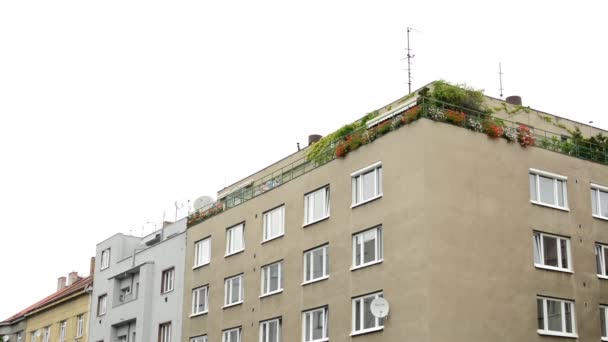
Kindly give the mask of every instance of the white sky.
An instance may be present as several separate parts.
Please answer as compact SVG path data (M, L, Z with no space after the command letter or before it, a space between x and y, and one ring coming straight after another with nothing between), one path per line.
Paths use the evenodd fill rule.
M407 93L405 62L405 29L409 25L422 32L412 34L414 89L436 79L464 82L498 98L498 61L503 63L505 95L521 94L524 105L608 129L605 100L608 23L605 19L606 5L601 1L444 1L275 1L0 1L0 218L2 233L0 240L0 320L55 291L56 279L74 270L88 275L88 264L97 243L117 232L140 234L146 221L159 221L175 200L193 199L201 195L215 195L219 189L295 151L297 141L306 146L308 133L326 134Z

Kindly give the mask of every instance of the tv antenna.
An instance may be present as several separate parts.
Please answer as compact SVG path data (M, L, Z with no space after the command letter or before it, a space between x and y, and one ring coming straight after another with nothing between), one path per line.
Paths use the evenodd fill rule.
M501 62L499 62L499 73L500 89L499 87L500 93L500 99L504 98L503 97L503 92L502 77L503 73L502 72L501 66Z
M406 57L408 66L407 68L408 74L408 93L411 93L412 76L411 75L411 60L416 56L412 54L412 51L410 47L410 31L421 32L417 30L410 27L407 27L407 47L406 49L407 53Z

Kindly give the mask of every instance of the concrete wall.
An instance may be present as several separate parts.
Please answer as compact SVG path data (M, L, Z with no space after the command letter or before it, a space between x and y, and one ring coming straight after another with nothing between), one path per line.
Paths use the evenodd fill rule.
M19 321L12 324L2 325L0 327L0 336L5 336L5 335L9 337L9 342L17 342L17 334L21 332L22 338L22 342L26 342L25 338L27 334L27 321L24 319Z
M58 341L60 329L60 322L67 321L66 334L66 341L71 341L84 342L88 341L88 334L87 323L89 319L89 303L90 295L81 291L80 293L59 304L53 305L46 309L27 315L27 333L23 341L30 342L32 334L37 331L49 326L51 327L50 341ZM83 337L76 339L77 325L77 315L84 314ZM42 341L42 335L34 341L38 342Z
M479 341L552 341L558 338L539 336L536 330L536 295L545 295L575 300L578 333L582 341L600 340L598 303L608 303L608 281L597 279L595 272L594 241L608 242L608 223L591 217L589 181L608 185L608 167L537 148L525 148L457 127L424 119L387 135L339 160L334 161L288 183L188 229L187 240L183 326L184 339L207 333L210 341L220 341L222 329L243 326L243 342L259 341L259 321L282 316L284 340L301 340L302 310L329 305L329 341ZM533 266L532 229L570 236L572 240L574 275L537 269ZM569 212L532 205L529 200L528 168L537 168L568 176ZM382 331L351 338L352 297L383 290L391 306L391 313ZM384 234L384 262L351 272L352 234L382 223ZM351 210L351 173L378 161L382 161L384 178L384 197ZM330 278L302 287L303 251L329 242ZM329 219L303 228L304 194L327 184L331 190L331 215ZM260 266L282 259L284 268L284 292L260 299ZM286 213L285 236L262 244L262 212L285 203ZM244 304L223 309L224 278L244 272L245 290ZM245 221L245 252L225 258L226 227ZM190 318L191 289L207 284L210 289L209 313ZM211 264L193 270L194 242L211 235Z

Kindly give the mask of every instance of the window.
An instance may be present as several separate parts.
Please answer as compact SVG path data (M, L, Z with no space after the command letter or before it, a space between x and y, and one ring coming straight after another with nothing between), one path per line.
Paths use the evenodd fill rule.
M238 304L243 302L243 274L233 277L225 279L225 306L229 306Z
M376 227L357 234L353 235L353 269L358 268L377 263L383 260L383 244L382 227Z
M352 207L369 201L382 196L382 168L381 163L376 163L352 174Z
M227 240L226 249L226 256L239 252L244 250L244 224L240 224L227 229L227 235L226 242Z
M268 295L282 291L282 262L277 262L272 264L262 267L261 278L262 296Z
M378 318L373 315L371 311L371 304L374 299L379 297L383 297L383 292L372 294L352 299L352 318L353 334L366 333L366 332L375 331L383 329L384 320L382 318Z
M574 302L570 301L543 297L537 297L538 332L540 334L576 337L576 333L574 307Z
M192 292L192 315L202 314L208 312L208 286L205 286L194 289Z
M43 342L50 342L51 328L50 326L46 327L45 326L43 333Z
M103 250L101 254L101 264L100 269L103 270L109 267L110 257L110 248Z
M302 321L303 329L303 342L309 342L328 341L328 306L304 312Z
M538 170L530 169L529 179L530 177L530 197L532 203L539 204L562 209L568 209L567 196L567 189L566 185L567 177L553 174Z
M608 314L608 306L601 305L599 309L600 309L600 313L601 333L602 341L608 341L608 322L607 318Z
M241 342L241 329L240 327L232 329L226 330L223 333L223 342Z
M195 252L194 267L202 266L210 263L210 243L211 237L195 242Z
M601 244L596 244L595 249L597 269L597 273L598 277L604 278L608 278L608 263L607 265L608 257L608 246Z
M204 336L199 336L190 338L189 342L208 342L207 335L202 335Z
M267 241L278 237L284 235L285 213L285 205L274 209L264 213L263 218L263 241Z
M166 293L172 291L174 288L174 275L175 271L173 267L162 272L161 285L161 293Z
M260 323L260 342L278 342L282 341L281 334L281 318L279 318Z
M118 342L127 342L127 335L123 335L121 336L118 337Z
M22 342L22 337L23 339L22 332L18 332L16 335L16 341L18 342Z
M533 232L534 254L534 263L536 267L545 268L563 271L571 271L571 263L570 240L569 238L561 237L538 232Z
M59 340L60 342L64 342L66 338L66 334L67 322L64 320L59 323Z
M329 246L325 245L320 247L313 249L304 253L304 283L307 283L320 280L325 279L329 277Z
M595 184L591 184L591 193L592 215L595 217L606 219L608 219L608 188Z
M171 342L171 324L172 323L168 322L159 325L159 339L158 337L159 342Z
M82 314L77 316L77 322L76 333L76 337L82 337L84 333L84 314Z
M305 195L304 225L310 224L328 217L330 212L330 190L328 186L321 189L317 190Z
M106 312L107 298L107 294L106 296L105 294L98 297L97 310L97 315L100 316L104 315Z

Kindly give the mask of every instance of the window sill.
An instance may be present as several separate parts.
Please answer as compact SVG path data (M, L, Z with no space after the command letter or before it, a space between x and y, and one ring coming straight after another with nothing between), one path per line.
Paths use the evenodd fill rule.
M608 337L602 337L601 340L604 341L608 341Z
M302 227L304 228L317 223L325 220L329 219L330 215L326 215L328 216L323 217L308 223L305 223Z
M168 290L160 293L162 294L160 295L166 295L174 291L174 289L170 289L172 290Z
M210 262L205 263L200 265L197 265L192 267L193 270L197 269L210 264Z
M192 314L189 316L191 318L207 314L208 312L208 310L203 312Z
M244 252L245 249L243 247L243 249L233 252L229 254L227 254L226 253L225 258L228 257Z
M543 265L541 264L534 264L535 267L541 269L560 272L573 274L574 273L572 270L568 269L561 268Z
M362 335L375 332L382 331L384 328L384 326L380 326L380 327L373 328L361 330L355 332L351 332L350 336L355 336Z
M350 271L353 271L371 266L382 263L383 261L383 259L382 259L375 261L364 264L357 266L352 266L350 269Z
M354 204L351 205L351 209L361 206L368 203L376 200L380 198L382 198L383 194L380 194L361 202Z
M564 333L551 331L543 330L538 329L537 331L539 335L555 336L573 338L578 338L578 336L577 334L569 333Z
M561 207L553 205L540 202L532 200L530 200L531 203L536 205L541 206L547 207L564 211L568 212L570 211L569 208L565 207Z
M273 295L278 294L283 292L283 289L281 289L276 291L275 291L264 294L259 296L259 298L263 298L268 297Z
M325 342L329 341L329 338L321 338L323 339L312 340L309 342Z
M262 240L261 244L265 244L266 243L282 237L286 234L283 233L281 234L263 241Z
M224 309L232 307L243 304L243 301L240 301L238 302L226 305L225 305L221 308Z
M604 217L599 215L593 214L592 216L595 218L602 220L608 221L608 217Z
M329 279L329 275L325 276L313 279L313 280L306 281L301 284L303 286L307 285L321 281L328 279Z
M600 279L608 280L608 276L606 276L598 274L597 277Z

